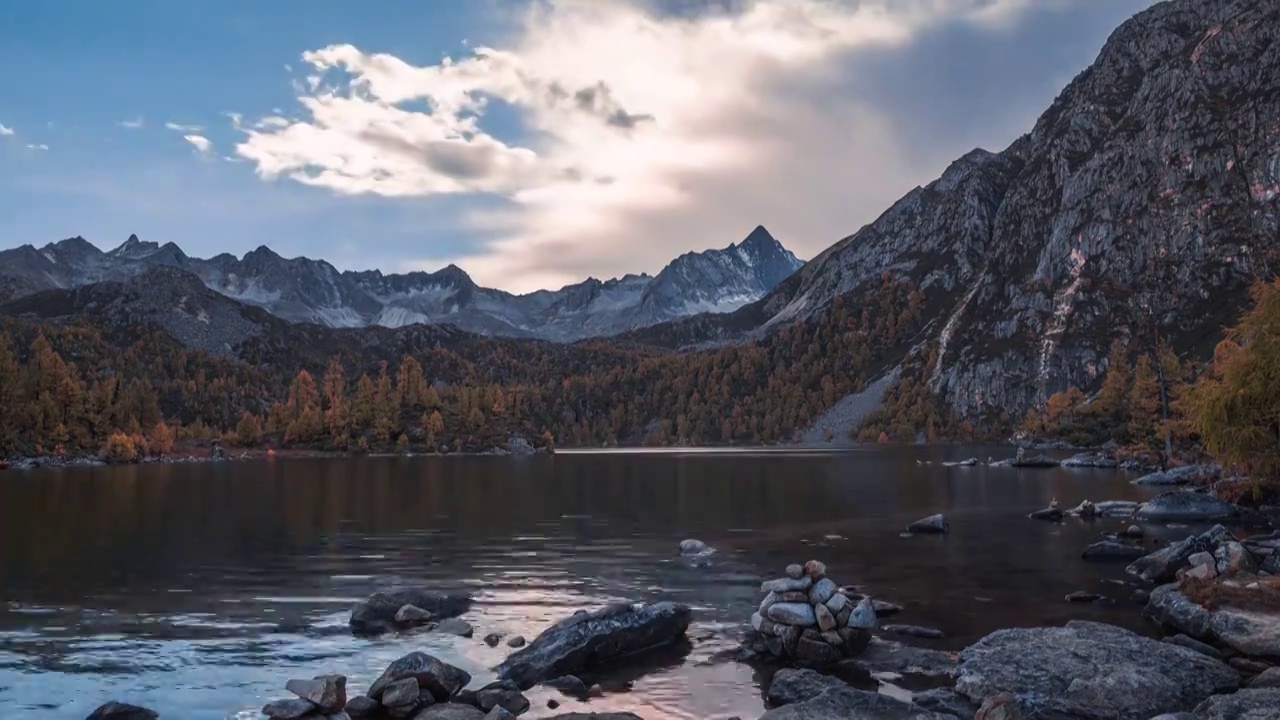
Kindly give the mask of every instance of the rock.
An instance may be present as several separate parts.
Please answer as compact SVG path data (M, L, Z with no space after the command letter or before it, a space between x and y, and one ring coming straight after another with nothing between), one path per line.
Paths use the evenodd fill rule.
M1179 633L1178 635L1168 636L1161 639L1162 642L1170 643L1184 647L1216 659L1222 659L1222 654L1216 649L1209 645Z
M1247 688L1228 695L1219 695L1209 698L1195 707L1194 715L1204 720L1275 720L1280 717L1280 689L1268 688Z
M469 683L472 678L469 673L422 652L417 651L408 654L391 663L382 674L372 685L366 695L376 700L381 700L383 692L391 683L411 677L417 680L419 687L429 690L437 702L445 702Z
M821 636L822 640L827 643L838 648L843 648L844 644L844 640L838 631L833 630L831 631L822 631Z
M815 582L824 577L826 573L826 567L824 563L816 560L808 560L803 567L804 574Z
M1096 517L1099 513L1094 503L1086 499L1081 502L1077 507L1068 512L1073 515L1082 518L1091 518Z
M154 720L158 717L158 713L145 707L111 701L100 706L87 716L86 720Z
M561 705L556 699L552 698L547 700L547 707L551 709L556 709Z
M752 615L750 623L753 629L765 635L776 635L776 625L773 621L766 619L758 612Z
M1253 558L1240 542L1229 541L1223 543L1218 547L1213 556L1215 561L1214 567L1218 574L1251 573L1256 573L1258 567Z
M323 713L335 713L341 711L347 703L346 690L346 677L341 675L323 675L310 680L300 679L292 679L286 682L286 689L302 699L309 701L318 707Z
M887 617L895 615L899 613L904 609L902 605L897 604L872 598L872 604L874 612L877 617Z
M523 636L517 635L507 640L507 646L514 649L522 647L527 644L527 640Z
M775 603L780 601L777 592L769 592L761 602L758 612L763 613L767 611L768 607Z
M1111 540L1103 540L1090 545L1082 552L1082 558L1087 561L1129 561L1144 557L1146 554L1143 548Z
M773 652L776 655L794 656L801 634L801 628L789 625L779 625L777 628L778 637L781 642L783 653Z
M424 624L432 619L432 614L428 611L411 604L407 604L400 607L397 611L394 617L394 623L401 625L419 625Z
M501 707L512 715L519 715L527 711L530 706L529 700L518 690L507 688L498 687L487 689L481 689L477 694L480 709L487 712L496 707Z
M848 603L848 597L842 593L836 592L825 603L828 609L834 614L838 615L845 607Z
M1236 506L1206 494L1186 491L1170 491L1158 495L1140 506L1135 514L1138 519L1148 521L1158 521L1209 522L1234 518L1239 512Z
M708 553L712 548L702 541L695 539L685 539L679 543L679 551L681 555L696 555Z
M761 585L760 591L765 593L774 592L781 593L791 591L807 591L814 581L805 575L800 578L782 578L764 582Z
M573 675L563 675L543 682L543 685L557 690L567 695L578 698L586 698L588 689L584 682L579 678Z
M1220 477L1222 471L1220 466L1214 465L1189 465L1150 473L1135 479L1133 483L1139 485L1150 485L1154 486L1196 484L1208 484Z
M801 578L804 573L804 570L802 566L798 564L790 564L785 568L785 573L789 578L796 579Z
M1056 459L1043 455L1039 455L1029 457L1015 458L1010 464L1010 466L1020 468L1051 468L1058 467L1061 463Z
M951 715L957 718L973 718L980 708L978 706L949 688L935 688L927 691L913 693L911 700L912 704L922 709L943 714Z
M1280 689L1280 667L1270 667L1257 675L1249 682L1248 687L1252 689L1273 688Z
M779 623L801 627L813 626L817 621L814 608L807 603L782 602L772 605L767 612L769 619Z
M418 705L419 687L417 677L407 677L388 683L382 690L380 698L381 705L391 710L394 714L397 709L413 709Z
M999 629L961 652L956 690L977 703L1004 692L1016 694L1024 708L1034 708L1040 716L1066 715L1104 720L1144 720L1158 714L1188 708L1210 695L1238 687L1239 678L1231 668L1218 661L1182 647L1145 638L1122 628L1091 622L1071 621L1063 628Z
M362 695L350 698L347 702L344 709L348 716L356 719L370 717L376 713L379 707L379 703L371 698Z
M434 629L435 632L454 635L466 638L471 638L474 633L474 629L472 625L465 621L458 618L448 618L437 623Z
M1191 567L1204 566L1213 566L1215 563L1214 555L1207 552L1196 552L1187 557L1187 562Z
M449 698L448 702L462 704L467 704L479 708L479 701L477 691L469 689L463 689Z
M1140 506L1138 502L1134 501L1113 500L1099 502L1094 505L1094 512L1099 516L1106 518L1132 517Z
M816 604L813 609L819 629L824 632L833 631L837 628L837 623L835 617L824 604Z
M1177 570L1181 568L1195 551L1196 543L1196 538L1190 537L1185 540L1149 554L1131 563L1126 569L1127 573L1135 575L1148 582L1156 583L1169 582L1175 578Z
M603 665L642 651L672 644L684 636L693 614L687 605L666 601L652 604L615 604L590 613L576 614L558 622L538 635L529 645L513 653L495 669L499 678L512 680L525 689L540 680L575 672L590 666Z
M901 675L912 675L933 678L946 678L955 673L957 661L953 653L911 646L899 642L872 637L862 651L856 656L847 661L851 665L864 668L871 673L893 673Z
M774 675L765 696L766 701L773 707L779 707L812 699L828 689L846 687L845 683L833 677L821 674L810 669L798 669L784 668L777 671Z
M1054 522L1058 522L1062 520L1064 516L1063 511L1055 507L1051 507L1031 512L1028 516L1030 519Z
M986 698L974 716L974 720L1023 720L1023 715L1015 697L1009 693L1000 693Z
M1251 678L1271 668L1271 664L1260 660L1236 656L1227 660L1228 664L1240 673L1247 678Z
M949 524L943 514L936 514L916 521L907 526L907 532L914 534L946 534L949 530Z
M846 627L838 629L837 633L841 639L844 651L848 655L857 655L865 649L869 643L872 637L870 631L862 628L855 628Z
M604 697L604 692L602 688L599 684L593 684L587 689L587 698L600 698Z
M1140 588L1134 590L1131 596L1131 600L1144 605L1149 600L1150 594L1147 590Z
M879 693L865 691L847 687L833 687L809 699L770 710L762 715L759 720L834 720L838 718L848 718L860 720L955 720L953 716L937 714Z
M802 636L799 640L793 655L796 661L815 667L822 667L833 665L843 659L844 655L842 651L819 638L811 638Z
M872 601L868 598L864 598L853 608L845 627L871 629L876 626L877 614Z
M1191 601L1174 585L1165 585L1153 590L1144 613L1156 621L1175 628L1193 637L1212 640L1247 655L1258 656L1280 656L1280 614L1238 609L1230 606L1223 606L1211 611Z
M1192 579L1205 581L1212 580L1217 577L1217 572L1215 568L1212 564L1201 564L1180 570L1177 575L1179 579L1184 579L1188 578Z
M808 593L804 591L788 591L777 594L778 602L803 603L809 603L809 598Z
M1066 459L1061 462L1062 467L1087 468L1118 468L1118 462L1113 457L1103 453L1081 453Z
M503 636L498 633L488 633L483 639L484 643L490 647L496 647L501 641Z
M353 607L349 622L352 632L358 634L376 634L396 629L395 616L404 605L411 605L431 613L436 618L457 616L465 612L470 606L471 600L464 596L450 595L416 587L398 587L378 592Z
M1081 603L1094 602L1103 598L1100 594L1083 591L1076 591L1065 596L1066 601L1072 603Z
M830 579L823 577L812 585L808 592L808 601L815 605L824 604L836 594L838 588Z
M484 720L513 720L516 716L501 705L493 707L484 717Z
M485 713L476 707L464 704L446 703L432 705L422 710L413 716L411 720L485 720Z
M285 700L280 700L269 703L262 708L261 713L274 720L298 720L316 711L316 706L309 701L297 698L292 698Z
M1144 536L1144 531L1139 525L1130 525L1129 527L1119 533L1120 536L1131 539L1142 539Z
M944 637L944 633L938 629L913 625L891 624L880 626L883 631L900 635L931 639L939 639Z

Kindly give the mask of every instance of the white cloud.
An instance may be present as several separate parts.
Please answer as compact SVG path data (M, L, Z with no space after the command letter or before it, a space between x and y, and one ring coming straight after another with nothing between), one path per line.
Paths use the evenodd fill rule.
M343 193L404 197L480 193L505 197L507 208L474 213L468 221L493 239L467 257L451 258L483 283L520 290L656 268L682 251L729 244L761 222L802 255L811 256L886 207L894 198L938 169L914 167L903 157L908 144L888 116L839 87L853 52L902 45L929 28L958 21L980 27L1004 27L1032 0L749 0L741 12L664 17L622 0L548 0L523 15L515 41L504 49L477 47L470 56L425 67L342 44L304 53L309 81L297 86L307 118L287 121L279 112L247 128L236 153L254 163L261 178L286 178ZM518 143L482 124L494 97L519 109L531 139Z
M173 131L185 133L195 133L200 132L204 129L202 126L189 124L181 124L173 121L169 121L164 124L166 128Z
M40 143L42 144L27 144L27 148L32 150L45 151L49 150L49 145Z
M205 137L197 134L188 134L183 136L183 139L194 147L199 154L206 155L210 153L212 149L212 142Z
M141 116L137 116L136 118L119 122L119 126L128 129L139 129L145 126L145 119Z
M15 134L15 130L0 123L0 136L11 136Z

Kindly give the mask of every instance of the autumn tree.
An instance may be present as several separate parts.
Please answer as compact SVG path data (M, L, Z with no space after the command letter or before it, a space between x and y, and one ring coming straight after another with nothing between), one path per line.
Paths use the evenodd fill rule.
M324 418L324 426L333 445L340 448L346 448L350 433L349 410L347 406L344 370L339 358L336 354L328 363L323 381L325 403Z
M0 333L0 455L13 450L17 443L19 427L17 407L19 384L19 366L13 352L11 344L7 335Z
M374 398L374 413L373 424L375 437L379 444L384 446L390 443L393 431L397 423L398 411L398 406L389 376L387 362L382 362Z
M436 448L436 437L444 430L444 421L437 409L423 414L421 423L426 437L426 443L429 448Z
M257 417L246 410L242 415L236 427L236 440L239 445L245 447L252 447L258 445L261 441L261 427Z
M154 454L163 455L172 452L174 445L174 436L173 432L167 423L162 418L153 425L147 436L147 443L149 451Z
M412 417L428 407L426 394L427 386L421 365L413 356L405 355L402 359L399 367L396 385L396 404L402 409L410 413Z
M1155 368L1149 355L1144 354L1139 356L1135 364L1132 384L1130 390L1128 403L1130 420L1129 425L1130 435L1135 442L1145 447L1154 449L1157 444L1161 409L1160 388Z

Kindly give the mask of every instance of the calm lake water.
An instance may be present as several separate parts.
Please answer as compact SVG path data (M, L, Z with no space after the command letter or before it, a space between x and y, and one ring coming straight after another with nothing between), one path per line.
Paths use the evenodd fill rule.
M559 617L616 600L676 598L695 607L691 649L662 655L602 681L609 694L586 705L565 699L562 709L631 710L646 718L755 718L763 711L758 680L750 667L720 659L759 600L758 582L780 575L785 564L817 557L835 580L908 607L893 621L939 627L948 639L912 643L956 650L997 627L1057 624L1079 617L1144 628L1119 566L1085 564L1078 553L1103 532L1128 525L1118 520L1048 524L1024 518L1056 497L1066 508L1084 499L1140 499L1149 495L1120 471L921 466L917 460L1010 454L985 448L914 448L818 452L565 453L537 458L458 457L297 460L193 465L163 465L0 473L0 717L82 718L108 698L145 704L174 719L253 718L265 702L285 696L285 679L340 671L358 693L394 658L420 648L463 666L484 682L509 650L480 642L489 631L532 637ZM471 593L478 601L465 618L477 628L474 640L425 633L354 639L345 626L351 602L392 582L425 583ZM684 537L698 537L719 549L710 567L692 568L677 558L676 545ZM910 520L945 511L953 527L947 537L902 537L901 530ZM1092 589L1119 600L1085 607L1064 602L1065 593ZM546 716L549 693L535 688L530 718Z

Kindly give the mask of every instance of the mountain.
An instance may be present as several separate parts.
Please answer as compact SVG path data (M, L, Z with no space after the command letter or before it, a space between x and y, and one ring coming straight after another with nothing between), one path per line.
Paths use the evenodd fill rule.
M1095 62L1065 88L1031 130L1000 153L974 150L951 164L936 181L908 193L873 222L827 249L757 302L727 315L692 318L642 330L627 338L675 346L741 341L829 311L835 297L871 293L886 275L910 280L925 293L926 327L902 361L958 417L975 420L1002 416L1015 418L1065 387L1097 388L1114 339L1139 348L1163 342L1184 358L1206 359L1246 301L1253 282L1274 277L1280 266L1280 57L1280 3L1256 0L1171 0L1142 11L1113 32Z
M803 264L760 226L739 243L724 249L682 255L655 276L633 275L606 281L591 279L556 290L517 295L477 285L464 271L452 265L433 273L384 274L378 271L340 272L327 262L305 258L285 259L263 245L240 259L226 253L207 260L189 257L176 245L142 241L135 235L105 254L79 236L37 249L29 245L0 253L0 301L16 299L43 290L77 288L91 283L123 280L162 265L193 273L208 287L228 297L266 309L283 320L337 327L386 326L447 323L483 335L539 338L563 341L610 335L697 313L726 312L759 298Z

